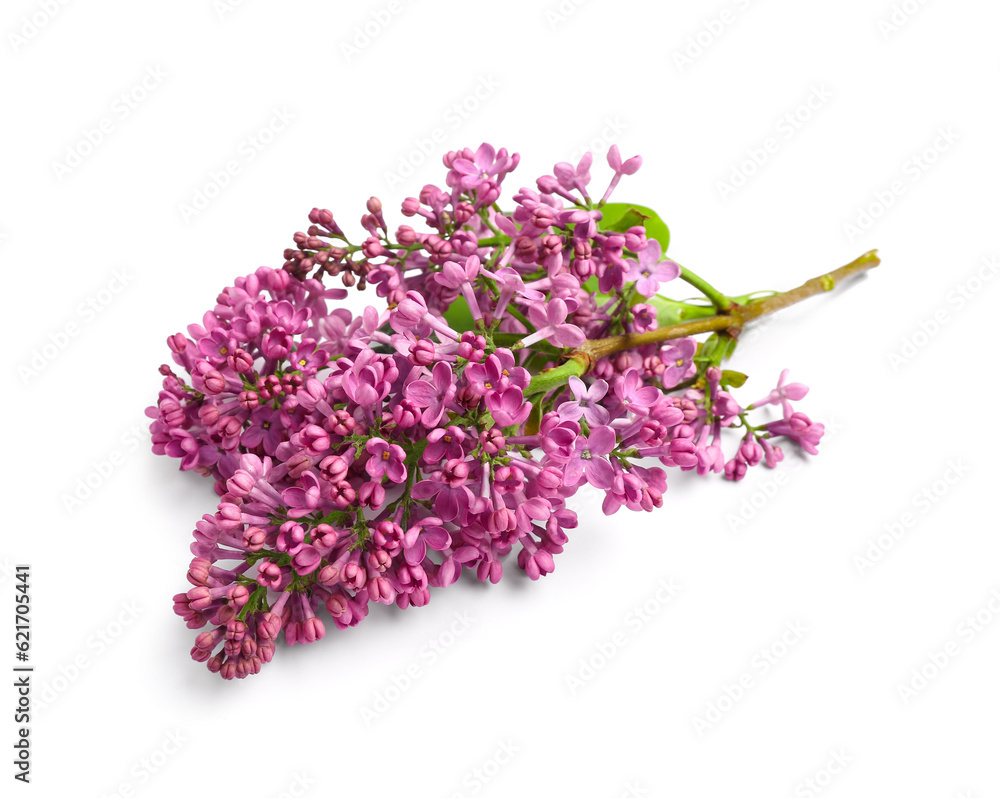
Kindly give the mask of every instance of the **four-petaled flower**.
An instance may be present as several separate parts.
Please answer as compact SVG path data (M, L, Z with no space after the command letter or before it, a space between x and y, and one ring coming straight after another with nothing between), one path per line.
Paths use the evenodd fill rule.
M475 363L467 367L465 374L471 388L485 396L489 396L492 392L504 390L512 385L522 389L527 388L530 378L530 374L526 369L516 366L512 355L506 350L499 350L489 356L483 364Z
M613 387L614 393L620 404L627 409L638 412L652 405L662 395L659 389L651 385L645 385L637 369L629 368L625 373L615 379Z
M365 447L365 451L371 456L365 464L366 471L373 480L380 480L385 474L393 483L403 483L407 477L407 468L405 464L406 452L402 447L396 444L391 444L381 438L370 438Z
M510 386L503 390L493 392L486 397L486 404L497 426L501 428L521 424L527 419L531 411L531 404L524 399L522 390L516 386Z
M467 152L454 160L450 167L458 174L458 183L464 189L475 189L492 180L502 179L503 175L515 168L519 159L517 154L510 156L504 147L497 151L488 143L482 143L475 153Z
M673 345L662 348L660 358L666 367L661 376L661 384L666 389L672 388L693 376L696 371L696 366L693 359L697 349L697 342L691 338L678 339Z
M592 426L603 425L607 424L610 418L609 411L600 404L608 391L608 383L601 379L595 380L589 388L579 377L571 376L568 383L568 387L574 398L562 403L556 408L561 418L569 420L576 420L582 417Z
M638 260L630 259L624 260L629 268L625 276L626 281L635 281L637 291L641 296L650 297L656 294L661 284L676 279L680 274L680 266L671 260L661 260L662 249L659 241L653 239L648 242L647 246L638 253Z
M586 339L584 334L578 326L565 322L570 312L566 301L560 298L556 298L544 304L540 303L532 304L529 308L529 317L537 331L521 340L523 345L527 346L540 340L545 339L558 346L567 347L579 347Z
M454 381L454 373L450 364L439 360L432 370L431 381L421 379L410 383L405 390L405 396L417 406L425 409L421 417L422 423L428 426L436 426L444 414L449 403L456 392L456 387Z
M592 428L589 436L579 436L574 443L574 447L563 469L564 485L568 487L575 486L585 474L588 482L598 488L606 490L611 487L615 474L615 469L605 457L613 451L617 442L615 430L608 426L597 426Z

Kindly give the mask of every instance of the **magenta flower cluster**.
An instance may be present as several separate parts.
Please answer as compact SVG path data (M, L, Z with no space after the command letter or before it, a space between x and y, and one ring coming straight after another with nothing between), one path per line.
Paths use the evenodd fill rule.
M399 225L390 233L380 202L372 197L360 222L368 238L351 245L329 211L315 209L281 269L261 268L224 289L202 321L167 339L182 377L166 365L157 407L149 408L154 452L180 459L180 467L213 477L219 506L195 525L188 591L175 596L175 609L198 634L191 656L228 679L257 673L273 656L277 642L308 643L324 638L330 623L341 631L362 621L372 602L408 607L427 604L433 587L450 586L465 571L496 584L513 562L533 580L550 573L578 520L566 501L585 485L602 492L604 513L661 507L670 467L740 479L751 465L775 465L783 456L773 439L782 435L814 453L824 428L791 407L808 389L784 379L758 405L780 406L782 418L754 426L728 389L726 373L689 338L648 345L598 360L588 374L553 380L564 355L592 339L658 328L657 291L682 273L642 225L606 230L602 208L620 179L640 168L638 156L623 162L615 146L608 155L611 183L599 202L589 196L591 156L563 165L514 194L512 213L499 210L501 187L520 157L485 145L446 154L445 188L430 185L402 203L402 215L424 226ZM357 316L333 304L348 292L323 283L338 275L345 286L372 286L381 303ZM722 430L739 430L733 453L723 455Z

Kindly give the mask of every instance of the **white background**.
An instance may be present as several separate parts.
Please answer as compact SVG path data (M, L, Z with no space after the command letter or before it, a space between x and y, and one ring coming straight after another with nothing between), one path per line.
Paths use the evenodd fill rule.
M418 0L350 5L315 2L150 3L9 0L0 15L3 107L0 255L6 277L6 501L1 554L5 617L12 618L14 563L32 564L35 681L32 786L15 788L40 795L400 795L759 796L822 795L999 796L1000 618L996 501L995 334L997 230L998 6L990 2L758 2L483 4ZM777 472L758 469L741 484L674 474L661 511L603 517L594 499L580 496L581 522L551 576L534 584L513 569L498 587L464 580L419 611L377 607L361 626L308 647L283 648L259 676L227 684L187 657L194 636L171 611L171 595L184 589L191 528L215 503L210 483L149 452L143 408L155 401L168 335L199 319L223 285L263 264L275 266L312 206L328 207L353 234L369 194L381 196L395 225L400 200L443 178L442 153L487 140L523 154L507 193L593 146L597 192L608 178L602 155L611 143L646 160L616 197L655 207L672 228L671 255L731 293L792 286L879 247L884 265L849 287L790 310L747 335L732 366L751 374L743 400L765 395L784 366L813 389L801 407L829 429L817 458L790 456ZM195 215L182 211L234 159L240 172ZM807 629L764 674L760 650L781 652L788 623ZM10 762L16 692L7 687L3 747ZM78 504L67 501L87 478L102 483ZM668 603L655 599L662 579L680 588ZM905 517L914 521L897 539L879 536ZM86 135L107 118L103 140L88 149ZM275 136L259 136L278 116L292 117ZM450 638L457 612L470 615L469 628ZM369 724L377 696L396 699ZM933 677L902 695L923 666ZM12 621L2 659L13 666ZM929 658L951 646L938 675ZM733 191L734 172L752 173Z

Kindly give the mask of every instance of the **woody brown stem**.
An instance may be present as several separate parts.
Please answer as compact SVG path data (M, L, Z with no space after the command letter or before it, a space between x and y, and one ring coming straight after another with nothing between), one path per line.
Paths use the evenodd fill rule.
M641 333L630 333L586 341L582 346L569 354L566 363L537 375L531 381L526 394L546 393L562 385L572 376L581 376L590 371L596 361L614 354L647 345L704 333L725 331L736 338L747 322L778 311L815 295L833 290L838 284L849 277L875 267L881 263L876 250L872 250L846 265L823 275L810 279L797 288L743 304L732 304L727 312L704 318L667 326Z

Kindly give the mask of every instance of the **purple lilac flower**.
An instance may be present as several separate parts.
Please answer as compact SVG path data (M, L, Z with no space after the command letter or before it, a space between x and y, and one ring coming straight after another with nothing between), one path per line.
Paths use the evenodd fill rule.
M446 428L436 428L427 435L427 445L423 453L422 459L429 464L437 463L444 459L457 459L462 457L464 453L463 445L468 437L461 428L451 425Z
M658 325L657 312L653 306L644 303L640 303L633 306L631 309L633 320L633 327L636 332L642 332L656 329Z
M536 332L521 340L521 344L526 347L539 340L546 339L557 346L570 347L580 346L586 339L579 327L566 322L569 311L566 303L563 299L556 298L545 304L537 303L529 306L529 317L536 328Z
M507 150L502 147L498 152L489 144L483 143L474 154L467 149L461 156L455 158L451 164L452 171L458 175L458 185L465 189L475 189L494 179L500 180L507 173L515 168L519 160L519 154L508 155Z
M637 369L631 367L622 375L616 378L613 384L614 394L621 406L629 410L649 408L661 396L660 391L654 385L645 385Z
M634 281L639 294L646 297L650 297L656 295L661 285L677 278L680 274L680 266L671 260L661 260L662 250L659 242L653 239L638 254L638 260L630 259L624 260L628 267L625 277L626 281Z
M792 413L790 401L799 401L807 395L809 389L805 384L797 383L784 384L790 370L784 369L780 375L777 386L764 398L753 403L750 407L757 407L772 404L781 404L785 418L791 417Z
M466 261L464 267L450 261L443 263L441 272L432 275L436 282L450 289L461 291L475 320L482 319L482 313L472 283L479 275L481 268L479 257L472 255Z
M536 303L543 302L545 298L544 294L534 290L526 288L519 273L511 267L504 266L493 273L482 268L483 276L495 281L500 293L492 316L496 319L503 318L508 304L516 295L528 303Z
M433 508L436 515L443 521L449 522L461 518L473 503L474 497L466 483L471 469L465 461L454 459L446 462L441 470L433 474L430 480L423 480L415 485L412 492L413 497L419 500L434 499Z
M610 419L610 412L600 404L608 391L608 383L601 379L596 380L588 387L579 377L571 376L567 386L574 398L562 403L557 407L557 411L562 418L569 420L577 420L582 417L592 426L606 425Z
M181 467L213 478L218 508L195 523L187 590L174 596L174 609L197 634L190 656L227 680L254 675L273 658L281 635L289 645L312 643L364 621L372 604L418 607L466 573L482 581L499 582L506 561L535 579L550 574L578 519L565 502L587 483L603 492L603 512L649 511L662 505L669 467L739 479L759 463L773 468L784 456L773 440L783 436L813 453L824 429L790 407L807 389L784 381L757 405L782 404L785 418L762 426L742 425L746 412L722 385L720 368L698 369L694 339L647 345L595 360L589 373L538 391L542 372L561 365L552 348L578 348L588 339L656 329L656 310L627 289L650 296L679 272L641 225L624 231L604 229L602 211L585 202L593 159L589 154L515 194L512 212L500 208L501 186L520 158L486 144L445 154L445 188L429 184L400 205L407 224L395 225L382 201L370 197L361 216L362 238L353 245L329 210L313 208L279 269L260 268L225 287L199 322L167 337L169 353L182 374L165 364L157 405L148 409L154 453L176 457ZM374 284L376 303L357 316L333 303L347 294L324 283L333 277L349 288ZM613 177L606 196L642 163L638 157L623 162L616 146L607 154ZM473 322L457 330L451 305L462 296ZM724 451L728 425L743 430L736 450ZM692 384L682 397L669 391L686 381ZM499 344L518 341L516 352Z
M280 414L272 408L263 406L251 411L249 422L250 426L243 432L240 442L246 449L253 449L262 445L266 453L273 455L284 436L285 429L280 420Z
M814 455L818 453L817 446L824 433L825 429L823 423L813 422L804 413L796 412L786 418L769 423L765 427L772 436L784 436L796 442L807 452Z
M580 194L585 200L589 199L586 192L586 187L589 183L591 178L589 170L593 160L592 154L588 152L581 157L576 167L564 162L557 163L554 168L555 177L561 187L567 192L575 190L580 192Z
M615 143L609 149L607 156L607 161L609 165L614 171L614 176L607 190L602 198L602 202L607 201L620 181L622 176L635 174L641 166L642 162L641 156L635 156L627 160L623 163L621 159L619 148Z
M522 424L527 418L531 410L531 404L524 400L522 390L515 386L511 386L501 391L492 392L486 399L486 405L498 427L505 427Z
M692 377L697 371L693 358L697 350L697 344L693 338L684 338L675 341L673 345L665 347L660 351L660 358L666 366L660 377L661 383L664 389L670 389Z
M384 474L393 482L400 483L406 480L407 468L405 464L406 453L404 449L398 445L389 443L380 438L370 438L364 449L370 456L366 464L366 470L370 477L376 480L381 479Z
M598 488L606 490L611 486L615 473L611 463L604 457L614 450L617 440L614 430L607 426L593 427L588 437L579 436L575 442L573 450L564 466L564 484L569 487L575 486L585 474L588 482Z
M465 374L471 388L480 393L487 396L493 391L502 391L512 385L522 389L527 388L530 376L526 369L516 366L513 356L510 351L500 349L488 357L483 364L476 363L467 367Z
M452 368L446 362L439 362L433 368L430 381L420 379L410 383L406 388L405 396L417 406L425 409L421 421L428 426L436 426L444 414L449 403L456 392Z

